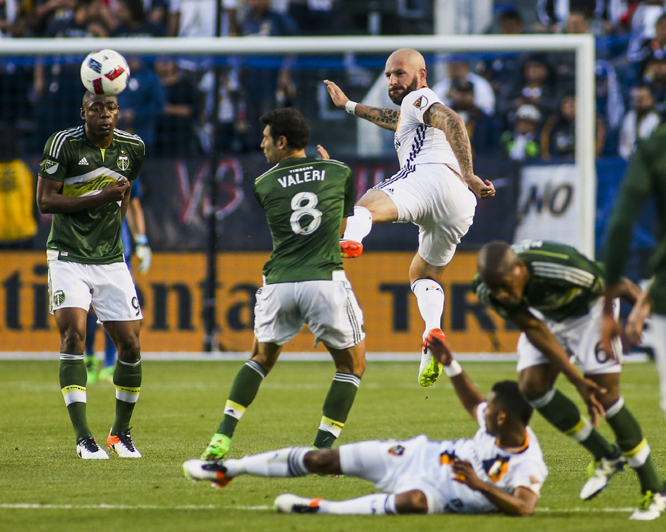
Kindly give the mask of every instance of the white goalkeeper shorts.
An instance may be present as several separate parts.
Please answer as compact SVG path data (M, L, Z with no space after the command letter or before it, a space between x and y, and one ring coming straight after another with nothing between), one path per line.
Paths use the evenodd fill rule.
M363 326L363 315L350 284L343 271L334 271L332 280L320 280L266 284L258 290L256 296L254 333L258 342L283 345L297 335L306 323L315 337L315 347L321 342L334 349L347 349L361 342L365 337Z
M623 358L620 338L615 339L613 344L616 360L611 359L600 347L601 333L601 326L603 314L603 297L599 299L591 305L588 314L578 318L569 319L559 322L544 319L543 321L564 349L578 365L583 374L605 374L621 372L621 367ZM517 351L519 358L517 368L518 372L532 366L550 364L549 360L536 348L531 343L523 332L519 338Z
M441 164L423 164L404 168L390 178L373 187L387 194L397 208L399 223L411 222L419 227L419 244L418 253L426 262L434 266L444 266L452 260L457 246L472 224L477 202L475 195L448 166Z
M341 470L343 474L360 478L373 482L376 488L389 493L398 494L414 490L422 491L426 497L428 505L428 513L442 513L444 509L443 498L440 493L440 486L437 486L440 442L430 442L424 434L405 441L366 441L340 445L339 451Z
M53 315L56 310L67 308L80 308L88 311L92 305L100 322L115 321L134 321L143 319L143 317L134 283L125 262L120 262L109 264L86 264L64 261L48 257L49 310Z

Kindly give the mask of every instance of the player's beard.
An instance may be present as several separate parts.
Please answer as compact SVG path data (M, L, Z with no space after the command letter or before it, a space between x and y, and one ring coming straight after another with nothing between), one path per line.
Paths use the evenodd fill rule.
M413 80L403 91L393 93L393 95L389 90L389 97L393 103L400 106L405 96L414 91L418 89L418 83L417 78L415 75Z

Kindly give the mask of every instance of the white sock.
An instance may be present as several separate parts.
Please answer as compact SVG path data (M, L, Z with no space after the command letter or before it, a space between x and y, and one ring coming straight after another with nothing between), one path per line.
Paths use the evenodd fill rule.
M370 232L372 228L372 214L367 208L360 206L355 206L353 215L347 218L347 225L342 240L349 240L360 243Z
M265 477L295 477L308 475L310 473L306 468L304 462L305 454L311 450L309 447L293 447L244 457L240 459L232 459L224 461L224 465L227 469L227 473L229 477L233 477L244 474Z
M374 515L397 514L396 503L394 494L383 494L377 493L353 499L338 501L323 500L319 502L319 513L326 514L367 515L371 514Z
M418 308L425 323L424 339L428 332L432 329L437 328L441 328L441 322L444 308L445 296L444 292L440 284L430 279L418 279L411 284L411 288L417 299Z

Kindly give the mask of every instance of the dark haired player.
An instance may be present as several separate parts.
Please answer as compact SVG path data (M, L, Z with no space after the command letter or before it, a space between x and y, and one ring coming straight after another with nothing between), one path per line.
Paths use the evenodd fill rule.
M485 400L456 360L440 335L429 334L425 342L437 361L442 364L463 406L481 427L471 439L431 441L422 435L406 441L369 441L346 444L334 450L314 450L304 447L295 447L219 462L189 460L183 465L186 476L195 480L208 480L219 487L226 486L234 477L245 474L267 477L294 477L312 474L343 474L368 480L384 492L341 501L334 501L283 494L275 500L277 512L338 514L475 513L501 512L513 516L531 516L534 512L540 491L548 472L536 434L527 426L533 409L521 396L516 381L497 382Z
M330 448L341 432L351 408L365 368L365 347L362 312L343 270L339 242L345 219L353 212L354 190L351 169L343 163L330 159L323 148L317 147L322 159L308 158L305 153L309 135L309 124L298 111L292 108L284 108L263 115L260 120L265 126L261 145L268 162L275 166L254 181L255 195L266 214L273 241L273 251L263 270L264 284L256 294L254 342L251 357L236 375L225 406L223 419L203 455L204 459L219 460L227 453L237 424L255 397L263 380L274 366L285 343L297 335L305 322L315 337L315 347L321 340L332 356L337 370L323 406L323 414L314 443L315 448Z
M98 96L86 91L82 101L81 115L84 125L55 133L47 140L38 173L37 204L41 212L53 214L52 226L47 245L50 311L54 314L60 335L60 385L76 435L78 456L85 459L107 459L108 455L97 443L88 426L86 414L86 391L87 377L84 357L87 315L91 305L118 350L118 358L113 377L116 393L116 408L115 419L106 444L121 457L138 458L141 454L134 444L130 432L130 419L139 396L141 381L141 367L139 334L142 315L133 281L124 260L120 229L130 201L131 187L139 172L145 156L145 147L142 138L115 128L120 114L116 96Z

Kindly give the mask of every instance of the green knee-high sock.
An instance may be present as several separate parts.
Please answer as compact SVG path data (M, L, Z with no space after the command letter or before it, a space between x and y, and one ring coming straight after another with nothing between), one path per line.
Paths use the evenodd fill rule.
M558 390L552 389L541 397L529 402L539 411L541 415L560 431L571 437L591 452L597 461L601 458L614 456L617 452L613 445L594 429L589 421L581 417L579 410L573 402Z
M323 415L321 421L313 446L319 449L326 448L331 448L336 439L338 438L345 423L354 401L361 379L362 378L352 373L337 372L334 377L323 406Z
M135 405L139 398L142 378L142 369L141 360L134 362L126 362L118 359L114 371L113 382L116 389L116 410L115 419L112 430L112 434L116 434L120 431L124 431L130 429L130 422Z
M227 437L232 438L236 427L246 410L254 400L257 394L262 381L268 373L261 364L253 360L248 360L237 374L232 384L227 401L225 405L224 416L218 428L217 433L226 435Z
M641 427L630 411L625 407L623 398L619 398L606 412L606 419L616 436L618 446L628 461L630 465L638 474L642 492L651 491L655 493L665 491L664 481L652 462L649 445L643 437Z
M84 362L84 357L83 353L72 354L68 353L60 353L60 360L59 377L61 389L76 436L77 441L82 438L92 434L87 424L86 409L87 394L86 393L87 374Z

